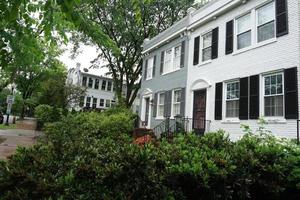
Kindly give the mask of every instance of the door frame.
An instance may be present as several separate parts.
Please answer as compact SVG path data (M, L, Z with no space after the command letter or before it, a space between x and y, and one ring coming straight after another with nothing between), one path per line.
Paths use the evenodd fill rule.
M194 90L193 92L193 96L192 111L192 130L195 130L194 127L194 116L195 100L195 93L198 92L204 92L205 94L205 108L204 123L204 129L202 130L199 129L199 133L198 133L195 131L197 133L195 134L203 135L206 131L207 126L206 122L207 118L207 88L201 88L203 89Z
M148 123L146 127L146 128L150 128L151 127L151 123L152 109L152 102L151 104L152 98L152 94L146 94L148 95L144 95L142 99L142 103L141 116L141 120L144 121L145 121L146 113L146 99L149 98L149 108Z

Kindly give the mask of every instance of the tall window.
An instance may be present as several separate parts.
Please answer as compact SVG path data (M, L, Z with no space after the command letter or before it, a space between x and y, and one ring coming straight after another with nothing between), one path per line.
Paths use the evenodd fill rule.
M100 105L100 107L104 107L104 99L100 99L99 107Z
M89 78L88 87L91 88L92 88L93 84L93 79L91 78Z
M241 49L247 47L251 45L251 13L250 13L246 15L237 19L237 49Z
M101 90L106 90L106 80L103 80L102 83Z
M93 102L92 107L95 108L97 107L97 98L93 98Z
M261 42L275 37L275 6L274 2L272 2L268 4L258 9L257 9L256 13L257 19L257 42Z
M181 95L181 90L175 90L173 91L172 110L172 116L175 116L180 115L180 109L181 97L182 93Z
M154 57L152 57L148 59L147 70L146 68L146 73L147 77L146 75L146 80L152 79L153 73L153 66L154 62L153 64L154 60Z
M82 86L86 87L87 83L87 77L84 76L82 79Z
M226 84L226 117L229 118L235 118L239 117L239 106L240 90L240 86L238 80L237 82L233 82L229 83Z
M180 69L181 53L181 48L182 48L180 44L178 47L177 45L174 49L174 60L173 71Z
M265 116L283 116L283 75L284 74L280 73L279 74L275 74L267 76L264 77L264 111Z
M167 73L171 72L173 67L172 66L172 48L167 50L166 49L165 53L163 73Z
M99 79L95 79L95 84L94 89L99 89Z
M91 103L91 97L87 97L86 102L86 107L89 108Z
M110 100L108 99L107 98L105 106L108 107L110 107Z
M209 32L202 36L202 60L203 62L211 59L212 45L212 32Z
M108 80L107 91L111 91L112 87L112 83L113 82L109 81Z
M164 105L165 97L165 93L159 93L158 98L157 116L162 117L163 117L164 113Z
M82 107L84 106L84 101L85 97L83 96L81 96L80 99L79 106Z

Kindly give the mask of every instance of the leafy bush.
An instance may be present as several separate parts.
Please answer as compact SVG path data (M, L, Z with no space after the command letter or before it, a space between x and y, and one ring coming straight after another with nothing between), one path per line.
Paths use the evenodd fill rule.
M132 130L134 115L127 111L112 110L102 113L83 113L68 116L60 122L47 125L46 130L46 139L31 148L19 148L16 154L6 162L0 162L0 188L2 199L261 199L266 197L270 199L300 199L300 147L287 140L280 140L261 131L261 134L247 134L238 142L230 141L228 135L221 131L200 137L193 134L183 135L178 135L171 142L163 139L155 144L149 144L143 147L133 144L133 139L128 136Z
M38 129L40 129L47 123L58 121L62 118L62 109L54 107L47 105L43 104L38 106L35 109L35 117L37 118L38 124Z

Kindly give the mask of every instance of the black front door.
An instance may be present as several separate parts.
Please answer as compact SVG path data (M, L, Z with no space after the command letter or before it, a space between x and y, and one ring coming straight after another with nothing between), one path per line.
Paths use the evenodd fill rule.
M203 135L205 131L206 125L206 88L205 90L201 90L197 91L194 92L194 98L193 117L193 130L194 130L196 134Z
M149 120L149 110L150 102L150 98L146 98L145 100L146 104L145 115L145 120L144 123L145 121L145 126L148 126Z

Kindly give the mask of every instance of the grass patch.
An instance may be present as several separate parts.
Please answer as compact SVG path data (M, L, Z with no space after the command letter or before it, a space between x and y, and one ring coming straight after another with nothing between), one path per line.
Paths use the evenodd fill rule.
M3 125L5 124L0 124L0 130L12 129L16 129L16 124L10 124L9 126Z

